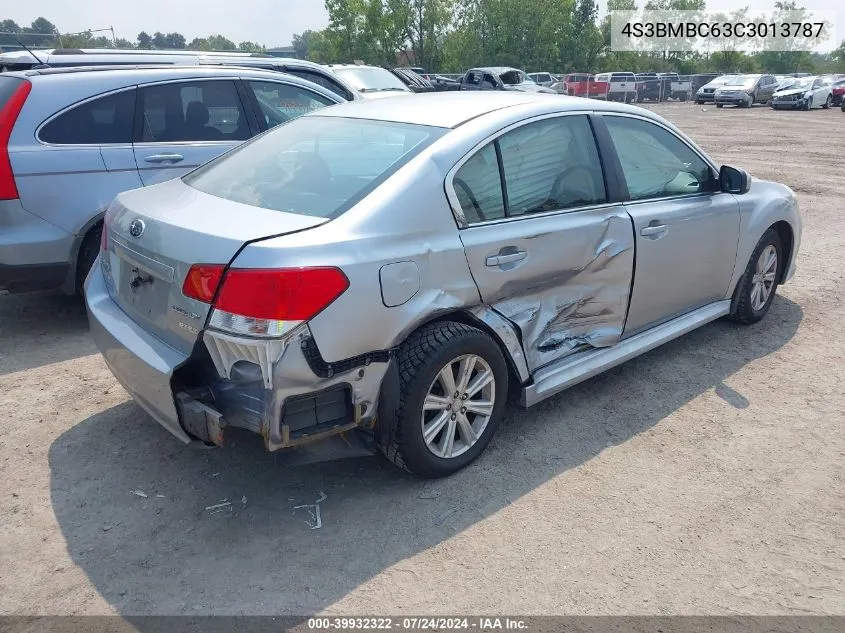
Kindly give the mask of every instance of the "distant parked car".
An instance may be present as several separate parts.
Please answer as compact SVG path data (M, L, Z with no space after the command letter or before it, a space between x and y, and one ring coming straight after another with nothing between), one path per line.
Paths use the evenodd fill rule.
M437 92L451 91L460 89L461 81L444 75L432 75L430 74L425 76L434 87Z
M633 72L613 72L599 74L594 77L595 89L599 96L606 98L609 101L636 102L637 98L637 87L636 77Z
M831 85L831 92L834 106L842 105L845 101L845 79L838 79Z
M750 107L755 103L767 104L777 88L778 81L773 75L763 74L753 74L749 75L739 75L732 77L723 85L715 90L715 102L717 108L721 108L725 105L735 105L741 107Z
M771 102L772 109L796 109L809 110L816 106L826 109L833 105L832 85L834 81L829 77L811 77L799 78L791 85L774 93Z
M330 453L317 445L380 451L395 464L421 477L446 477L481 456L505 414L509 396L527 407L723 316L746 325L764 320L780 285L792 278L801 240L801 222L795 194L783 184L752 178L741 169L716 163L677 128L652 112L595 102L585 114L583 100L501 92L426 94L401 101L361 101L315 112L284 125L178 180L120 195L108 209L102 250L84 288L91 332L107 366L139 406L180 441L224 445L234 427L256 434L270 451L289 449ZM711 338L730 334L720 327L699 338L704 354ZM502 441L495 458L503 458L510 444ZM766 327L756 328L753 337L767 337ZM637 406L649 407L649 392Z
M663 94L661 88L661 83L656 72L648 72L636 74L636 83L637 99L639 102L648 101L658 102L663 100Z
M363 98L379 98L400 95L408 96L415 93L393 73L386 69L374 66L347 64L331 64L326 67L360 93Z
M307 112L343 101L340 96L316 84L275 72L229 67L133 67L105 66L94 69L74 68L33 70L0 74L0 288L14 291L58 287L69 294L78 291L97 254L104 210L118 193L176 178L264 131Z
M576 96L587 97L591 96L590 89L593 79L593 75L588 73L571 73L563 76L562 80L563 88L562 93L571 96Z
M730 74L720 76L713 79L699 88L695 94L695 103L700 105L701 104L714 101L716 89L730 81L735 75Z
M528 77L538 85L546 87L550 87L555 81L554 77L550 73L546 72L538 72L534 73L528 73Z
M521 70L508 67L489 67L467 70L461 82L460 90L506 90L522 92L531 92L555 94L554 90L536 84Z
M435 86L424 76L409 68L394 68L390 71L414 93L431 92L435 92Z
M697 95L698 90L718 77L719 75L711 73L706 73L702 74L695 74L690 76L690 91L692 95Z

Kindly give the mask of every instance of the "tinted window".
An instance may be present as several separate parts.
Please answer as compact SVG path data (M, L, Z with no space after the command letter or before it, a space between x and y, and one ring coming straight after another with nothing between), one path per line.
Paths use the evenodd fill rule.
M514 216L599 203L606 201L602 171L591 128L586 116L576 115L556 118L530 123L503 135L498 141L501 150L508 204L508 216Z
M58 144L98 144L131 143L133 126L135 102L135 89L109 95L81 104L62 114L44 126L39 137L44 142Z
M364 197L390 175L446 131L442 128L350 118L309 116L298 118L231 151L184 177L184 182L197 189L212 195L237 202L269 209L320 217L335 217Z
M493 90L497 88L497 84L493 77L489 74L485 74L481 86L482 90Z
M250 81L249 84L255 95L262 116L267 127L272 127L317 109L334 104L331 100L307 89L283 83L272 82Z
M233 81L227 80L183 82L165 84L141 88L141 101L143 109L143 124L142 141L147 142L217 141L245 140L251 136L245 113Z
M616 149L627 184L630 196L634 200L713 191L713 177L709 166L687 145L667 130L655 124L639 119L624 117L606 116L605 120Z
M490 143L483 148L466 161L456 173L453 179L453 186L461 207L468 222L472 223L503 218L505 214L500 174L496 154L495 143Z
M326 76L315 72L293 68L286 68L284 72L312 82L325 88L336 94L346 100L352 100L353 95L341 85L337 82Z

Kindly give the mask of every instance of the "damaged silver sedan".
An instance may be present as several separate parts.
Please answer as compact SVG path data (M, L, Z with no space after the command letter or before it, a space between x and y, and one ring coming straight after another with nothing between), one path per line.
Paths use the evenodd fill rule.
M292 120L178 180L120 195L107 211L99 262L85 283L92 334L110 369L139 405L184 443L222 444L230 428L239 427L261 435L268 450L338 452L328 445L380 451L399 466L423 477L445 476L471 463L488 445L510 396L526 407L717 318L728 316L745 325L759 321L769 309L778 286L792 277L802 228L794 194L785 185L753 179L736 167L718 166L687 137L657 115L636 107L564 97L472 92L419 95L398 105L390 99L340 105Z

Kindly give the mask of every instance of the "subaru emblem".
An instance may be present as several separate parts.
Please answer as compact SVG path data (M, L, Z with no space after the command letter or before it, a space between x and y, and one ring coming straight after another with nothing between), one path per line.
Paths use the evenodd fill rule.
M145 224L142 220L138 219L133 219L129 226L129 234L135 238L139 238L144 232L145 228Z

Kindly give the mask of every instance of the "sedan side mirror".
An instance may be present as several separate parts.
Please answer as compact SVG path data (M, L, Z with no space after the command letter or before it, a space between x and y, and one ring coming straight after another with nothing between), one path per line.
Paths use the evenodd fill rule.
M750 188L750 179L748 174L743 170L728 165L724 165L720 168L719 175L719 187L722 192L740 195L747 193Z

